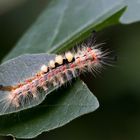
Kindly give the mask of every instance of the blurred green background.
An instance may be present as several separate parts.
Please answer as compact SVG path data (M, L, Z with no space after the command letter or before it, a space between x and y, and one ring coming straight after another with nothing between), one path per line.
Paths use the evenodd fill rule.
M140 78L140 23L136 23L129 25L118 25L107 28L101 32L97 33L97 42L106 42L106 47L113 51L117 53L118 59L115 63L113 67L109 67L100 75L95 78L90 76L88 78L84 78L89 87L97 97L100 103L100 107L94 112L83 116L60 128L43 134L34 139L37 140L73 140L86 140L84 139L93 140L139 140L140 138ZM0 55L1 60L12 48L23 34L35 20L44 7L47 3L47 0L29 0L31 1L23 0L20 2L17 0L10 0L13 2L0 2L0 44L1 48ZM0 137L0 140L12 139L9 137ZM90 84L92 79L92 85Z

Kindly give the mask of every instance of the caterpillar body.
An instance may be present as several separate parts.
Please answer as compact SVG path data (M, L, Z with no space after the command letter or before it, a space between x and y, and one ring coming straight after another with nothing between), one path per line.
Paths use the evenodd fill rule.
M39 63L36 67L36 68L31 69L34 71L23 78L18 82L11 85L7 85L12 81L4 82L9 74L11 78L12 73L10 71L5 74L0 75L0 79L4 79L0 81L0 96L2 97L0 100L0 115L19 111L28 108L32 107L42 102L47 94L48 94L53 90L63 85L67 82L71 81L72 79L77 77L83 73L87 71L92 72L97 72L105 63L106 65L106 60L108 56L108 52L104 51L101 50L100 45L94 45L90 38L90 41L87 41L83 43L78 47L77 51L69 51L61 55L52 55L51 58L45 60L46 54L41 54L38 56L39 60L40 61L35 63ZM7 69L7 64L14 65L19 65L17 64L14 58L13 63L11 62L12 60L0 66L0 73L2 73L2 69L5 65ZM21 60L24 61L22 58L26 58L27 59L27 55L22 56L24 57L20 56ZM32 55L34 56L34 60L36 60L37 56L38 55ZM18 58L17 58L18 62L20 59ZM20 79L21 74L18 78ZM43 62L45 61L43 60L47 61L49 62ZM26 61L30 61L31 60L26 60ZM5 82L5 84L6 85L2 84Z

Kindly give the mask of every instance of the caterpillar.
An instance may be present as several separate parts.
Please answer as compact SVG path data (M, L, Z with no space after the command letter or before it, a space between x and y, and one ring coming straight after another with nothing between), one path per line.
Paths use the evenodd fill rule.
M95 73L99 71L104 65L109 64L107 63L109 52L107 51L102 51L100 44L95 45L94 43L94 39L93 34L76 48L78 49L74 51L69 51L64 53L60 55L52 55L52 56L48 62L42 62L45 60L41 59L47 54L41 54L39 55L40 59L39 64L43 64L38 66L38 72L36 69L32 69L35 71L34 75L29 76L29 75L24 79L23 79L18 84L18 82L14 85L3 85L1 80L0 83L0 97L1 95L0 104L0 115L15 112L32 107L39 104L43 101L47 94L48 94L52 91L60 87L66 83L71 81L74 78L78 77L85 72L90 72ZM6 64L6 66L10 63L11 65L11 61L0 66L0 72L3 70L1 70ZM24 61L22 58L27 58L27 55L24 55L24 56L16 59L18 62L20 59ZM31 55L30 56L34 57L34 61L37 57L37 55ZM14 62L11 67L14 68L14 64L18 65L15 61ZM8 74L12 74L9 70ZM5 78L3 78L4 82Z

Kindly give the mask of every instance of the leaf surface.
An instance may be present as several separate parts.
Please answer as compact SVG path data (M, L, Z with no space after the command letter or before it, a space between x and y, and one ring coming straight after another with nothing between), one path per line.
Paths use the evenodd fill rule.
M71 88L61 89L56 92L53 93L48 95L45 101L40 105L34 108L32 108L28 110L13 114L0 117L0 132L3 136L4 135L10 134L18 138L32 138L42 133L42 132L51 130L61 126L82 115L90 112L98 108L99 104L96 98L88 89L85 84L82 83L78 81L75 82L75 83L70 86L72 86Z
M34 24L33 24L19 41L12 51L7 55L3 61L28 53L43 53L45 52L50 53L54 52L59 53L70 48L78 42L82 40L88 36L91 31L95 29L100 30L110 25L117 24L119 20L123 23L130 23L139 20L139 17L132 18L129 14L129 6L131 6L130 1L117 0L85 0L87 1L79 0L51 0L48 4L44 11L38 18ZM61 126L65 124L79 116L94 111L99 106L98 102L96 98L89 90L85 84L78 80L69 88L63 89L53 93L48 96L44 103L40 105L30 109L13 114L2 116L0 118L0 133L3 135L11 134L19 138L32 138L45 131L48 131ZM123 11L122 9L127 6L128 4L128 9L120 19Z

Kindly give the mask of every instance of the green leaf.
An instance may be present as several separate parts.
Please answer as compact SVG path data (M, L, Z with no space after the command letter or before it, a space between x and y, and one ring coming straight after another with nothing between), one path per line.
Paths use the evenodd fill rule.
M138 0L124 0L124 5L127 6L126 10L122 16L121 15L120 22L124 24L128 24L140 21L140 13L139 15L140 11L140 1Z
M18 82L24 82L26 78L27 79L32 78L30 77L35 77L36 73L40 71L40 66L41 68L42 64L48 65L48 62L56 57L54 56L56 55L49 55L45 53L40 53L42 54L28 54L19 56L8 61L0 65L0 85L4 86L14 86L18 84L20 83ZM17 109L15 106L8 98L11 93L11 91L6 91L0 90L0 115L3 115L11 113L21 111L19 110L24 110L28 108L30 108L39 104L44 100L47 95L56 89L57 89L57 87L53 87L48 89L47 93L42 91L42 90L37 92L37 96L38 97L34 98L31 96L25 96L25 98L19 94L20 105ZM30 95L29 93L28 95Z
M101 0L63 0L51 0L44 11L39 17L36 21L31 27L24 35L14 48L7 56L3 61L13 58L22 54L29 53L56 52L58 53L67 49L71 48L73 45L87 37L92 30L95 29L100 30L108 26L118 23L119 18L124 10L123 8L128 4L122 0L116 0L118 1L110 0L105 1ZM3 135L11 134L19 138L32 138L45 131L48 131L61 126L67 123L77 117L84 114L95 110L98 106L98 102L96 98L91 93L88 89L81 81L77 81L76 83L62 92L61 91L55 92L49 95L44 104L38 106L34 108L14 114L3 116L0 117L0 133Z
M18 138L32 138L42 133L42 132L51 130L64 125L65 124L78 117L86 113L88 113L98 108L99 105L97 100L95 96L90 92L84 83L82 85L80 81L76 81L76 83L72 84L72 88L67 88L48 95L46 101L45 99L44 103L34 108L14 114L3 116L0 117L0 133L3 135L7 135L9 134L14 136Z
M140 3L136 0L133 1L129 0L116 0L118 1L110 0L103 1L101 0L96 1L94 0L88 0L84 1L80 0L71 1L67 0L53 0L48 2L48 5L42 14L38 18L36 21L20 40L14 48L8 55L4 60L4 61L23 54L28 53L32 53L53 52L57 52L57 53L65 48L72 47L73 44L77 42L77 38L78 39L82 40L81 35L82 37L84 33L84 38L94 29L100 30L108 26L115 24L120 20L121 23L131 23L140 20L140 16L136 13L139 9ZM125 10L119 11L125 7L127 7L123 15L122 13Z
M101 24L113 15L120 11L124 6L121 5L122 0L116 0L118 1L110 0L105 1L99 0L85 0L87 1L79 0L53 0L48 3L48 5L44 11L39 17L29 30L28 30L17 44L16 46L9 54L5 59L6 60L20 55L26 53L35 53L50 52L54 52L54 51L58 53L58 50L70 47L72 47L68 45L72 43L76 43L76 39L80 37L80 39L83 34L89 34L89 31L93 30L99 24L98 29L102 29L100 27L105 27ZM112 21L113 23L114 25L114 21Z

